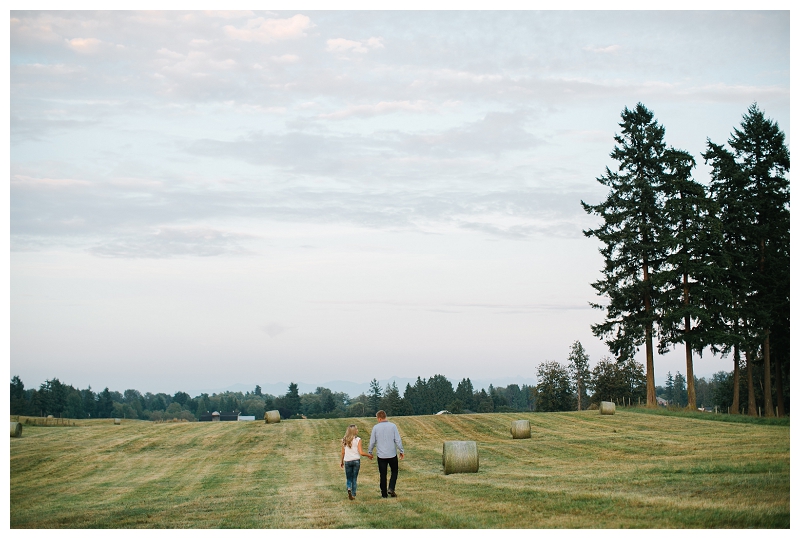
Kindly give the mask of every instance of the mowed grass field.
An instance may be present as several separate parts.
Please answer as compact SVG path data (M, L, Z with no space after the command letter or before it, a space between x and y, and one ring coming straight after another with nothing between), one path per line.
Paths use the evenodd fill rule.
M601 416L596 412L490 414L395 417L407 453L400 465L397 498L381 499L376 462L362 457L357 500L347 500L344 472L339 466L340 440L352 419L294 420L281 422L159 423L125 420L117 427L109 420L80 421L78 427L24 427L23 437L10 439L10 522L12 528L651 528L789 527L789 426L726 422L639 413L618 408L614 416ZM479 446L480 470L475 474L443 475L441 455L444 440L476 440ZM512 440L509 431L511 420L530 419L532 439ZM366 448L374 419L355 419Z

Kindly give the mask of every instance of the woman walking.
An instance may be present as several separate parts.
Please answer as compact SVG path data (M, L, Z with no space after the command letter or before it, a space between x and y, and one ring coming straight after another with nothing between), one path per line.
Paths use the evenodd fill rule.
M347 429L344 438L342 439L341 466L345 471L348 496L351 501L356 497L357 483L357 478L360 467L360 458L363 454L372 460L373 456L363 451L361 439L358 435L358 430L356 424L350 424Z

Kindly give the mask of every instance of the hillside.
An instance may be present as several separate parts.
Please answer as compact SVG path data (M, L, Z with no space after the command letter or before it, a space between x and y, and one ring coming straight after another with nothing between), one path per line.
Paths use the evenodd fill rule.
M620 410L612 417L594 412L497 414L395 417L408 455L401 464L396 499L380 499L376 462L362 459L358 499L351 502L346 497L344 473L339 466L339 441L351 419L285 421L268 425L261 422L203 423L154 423L128 420L115 427L110 420L78 421L79 427L25 427L22 438L11 438L11 528L337 528L350 527L431 528L752 527L789 527L789 428L632 413ZM480 453L480 471L476 474L442 475L441 452L443 440L477 440ZM508 433L511 420L530 419L533 439L513 440ZM367 440L374 420L358 418L359 434Z

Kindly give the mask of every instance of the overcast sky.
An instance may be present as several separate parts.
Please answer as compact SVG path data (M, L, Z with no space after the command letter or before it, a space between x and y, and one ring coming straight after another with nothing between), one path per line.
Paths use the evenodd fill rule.
M610 352L589 328L604 316L587 305L598 298L589 284L601 277L600 243L581 234L596 223L579 204L600 202L607 192L596 180L608 165L622 109L643 102L666 128L666 144L690 151L698 161L695 178L707 182L708 170L700 156L707 138L722 144L754 101L789 135L789 12L169 12L13 11L10 24L10 372L31 387L53 377L82 388L173 392L243 383L354 381L443 374L451 378L534 377L539 362L566 361L570 344L580 339L594 363ZM671 371L687 372L682 351L655 358L657 384ZM732 368L730 360L706 354L694 360L697 377Z

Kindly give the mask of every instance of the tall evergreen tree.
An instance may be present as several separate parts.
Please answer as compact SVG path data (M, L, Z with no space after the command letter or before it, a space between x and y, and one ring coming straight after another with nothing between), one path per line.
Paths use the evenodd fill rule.
M694 158L686 152L670 148L665 155L666 166L664 187L666 224L670 233L664 236L668 250L663 278L664 288L663 315L661 321L659 348L663 353L670 344L683 343L685 350L687 377L687 406L696 410L696 398L693 370L693 350L701 354L703 348L720 340L722 331L718 326L719 317L714 306L731 303L731 294L720 277L725 265L720 247L722 240L722 225L717 216L717 204L707 196L705 187L691 178L695 163Z
M666 255L663 193L665 158L664 128L657 123L652 112L640 103L632 111L626 107L622 112L621 133L613 137L617 143L610 155L618 164L619 172L613 172L607 167L604 175L598 178L598 182L610 189L605 201L597 205L581 204L587 213L601 217L603 221L598 228L584 231L586 237L595 237L605 245L599 250L604 258L603 278L592 284L598 294L608 299L608 305L592 304L594 308L605 310L606 318L604 322L592 326L593 334L604 339L619 361L628 360L644 343L646 354L647 406L656 407L653 351L653 331L658 319L659 296L658 275Z
M725 242L740 273L739 292L736 303L738 315L735 326L745 350L748 375L748 413L755 415L754 397L751 388L752 364L760 347L763 362L764 408L767 416L773 416L771 355L770 336L774 328L788 328L789 280L789 182L786 177L790 164L789 152L785 144L785 136L776 122L767 118L754 103L743 117L740 130L735 128L728 142L732 153L708 140L708 150L704 157L711 162L714 172L712 188L720 199L728 203L729 209L738 212L728 216L725 222L732 229L727 231L728 238L734 236L736 241ZM782 413L783 404L780 398L778 414ZM776 375L780 376L781 369L776 367ZM778 358L789 355L779 352Z

